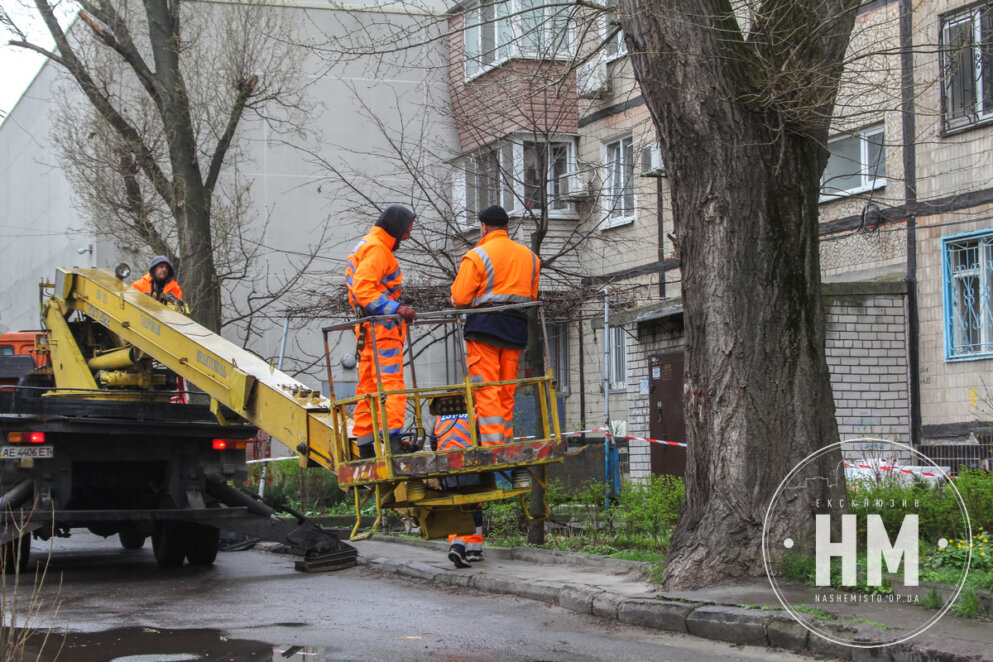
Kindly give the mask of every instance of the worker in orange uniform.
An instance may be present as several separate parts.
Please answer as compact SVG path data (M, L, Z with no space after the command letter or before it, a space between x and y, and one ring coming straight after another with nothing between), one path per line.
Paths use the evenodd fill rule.
M463 256L457 276L451 288L451 303L457 307L476 307L530 302L537 300L540 274L540 260L530 249L510 239L507 232L508 215L501 206L490 206L479 214L482 237L475 247ZM464 328L468 373L472 382L516 380L520 353L526 347L528 339L526 313L510 312L482 313L469 315ZM475 414L482 446L506 443L513 439L514 384L481 388L475 392Z
M480 503L473 514L475 530L473 534L453 534L449 536L450 547L449 558L457 568L471 567L471 563L483 561L483 515ZM468 416L463 414L437 416L433 432L436 442L436 449L440 452L468 448L471 444ZM444 477L440 479L446 489L462 487L474 487L480 485L479 474L470 475Z
M183 295L182 290L175 278L175 272L169 260L164 256L156 256L152 261L146 274L141 278L132 283L133 288L152 297L161 302L166 303L177 300L182 303ZM188 404L188 399L184 377L176 375L176 391L169 401L175 404Z
M472 308L530 302L537 299L540 274L540 260L530 249L510 239L506 229L509 219L505 209L495 205L483 210L479 215L481 238L475 247L463 256L457 276L451 288L451 302L454 306ZM507 311L469 315L464 328L468 374L471 382L490 382L516 379L520 354L527 344L528 338L526 315ZM513 440L514 385L484 387L475 391L475 416L481 446L504 444ZM448 557L456 567L470 567L471 561L482 561L482 512L478 508L474 514L475 532L472 536L450 534Z
M141 278L132 283L132 287L137 290L153 297L160 301L165 302L171 297L182 301L183 295L181 288L175 278L175 270L166 256L156 256L152 261L146 274Z
M416 214L402 206L391 206L382 212L371 231L358 243L348 259L346 285L350 304L360 316L399 315L403 321L387 320L375 322L375 347L373 347L371 323L360 324L357 330L357 345L359 352L359 379L356 390L356 396L377 392L376 358L378 360L383 390L404 390L402 347L406 336L406 324L417 318L414 309L398 302L401 294L402 273L394 254L401 242L410 238ZM357 402L353 415L353 431L359 450L359 459L375 458L372 414L367 399ZM399 452L405 415L406 394L395 394L387 397L385 404L392 452Z

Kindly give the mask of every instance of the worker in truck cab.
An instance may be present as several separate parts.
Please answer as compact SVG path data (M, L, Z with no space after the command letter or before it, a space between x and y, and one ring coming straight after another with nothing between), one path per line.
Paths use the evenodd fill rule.
M165 303L172 297L182 302L183 296L182 290L175 278L175 272L169 260L164 256L156 256L152 261L146 274L141 278L132 283L132 287Z
M507 232L508 215L501 206L490 206L479 214L482 237L475 247L463 256L457 276L451 288L451 302L454 306L471 308L529 302L537 300L540 274L540 260L530 249L510 239ZM517 378L519 357L528 340L526 313L512 311L468 315L464 328L468 374L471 381L481 382L512 380ZM514 385L484 387L475 392L475 416L478 427L480 444L484 446L505 443L513 440Z
M399 315L403 320L381 320L374 323L375 347L372 338L373 324L368 322L358 325L356 337L359 360L359 379L356 389L356 396L377 392L376 360L378 360L383 390L404 390L403 361L403 345L406 335L406 325L417 318L414 309L400 303L402 274L394 254L401 242L410 238L415 216L411 210L397 205L384 210L370 231L356 246L347 259L346 284L350 304L360 318L366 316ZM367 400L361 400L355 405L353 432L361 460L375 457L372 414ZM394 394L386 397L388 432L393 452L401 452L406 403L406 394Z

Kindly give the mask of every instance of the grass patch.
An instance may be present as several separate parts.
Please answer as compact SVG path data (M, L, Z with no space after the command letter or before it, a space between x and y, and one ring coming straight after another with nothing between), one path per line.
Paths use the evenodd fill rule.
M937 589L931 588L925 598L920 602L921 606L928 609L937 610L941 609L944 605L944 601Z
M975 589L969 589L962 592L958 601L952 605L951 610L960 617L973 619L978 618L984 615L977 595Z
M837 616L818 608L801 605L793 607L794 611L807 614L823 621L832 621L837 620Z
M625 550L617 551L609 555L612 558L624 560L644 562L655 563L665 563L665 555L661 553L644 550L633 549Z

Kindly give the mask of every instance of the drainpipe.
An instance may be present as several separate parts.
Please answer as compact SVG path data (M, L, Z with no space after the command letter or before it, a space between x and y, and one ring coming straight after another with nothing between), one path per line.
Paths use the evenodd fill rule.
M921 424L920 383L920 324L917 294L916 220L915 211L917 200L916 169L916 139L913 34L913 0L900 0L901 85L902 93L901 105L904 184L905 205L910 209L907 220L906 246L907 260L906 280L907 286L907 310L910 429L911 445L916 447L920 444Z
M604 354L603 377L604 409L604 416L606 431L604 445L604 472L607 489L605 497L605 506L608 510L610 506L610 498L613 491L612 486L612 473L609 466L613 431L611 426L609 400L611 364L610 359L611 342L609 322L609 301L606 287L604 291Z
M579 362L579 393L580 415L580 430L586 430L586 404L585 381L585 371L584 367L585 361L583 349L585 347L584 338L584 323L580 318L578 328ZM580 438L585 440L586 436L584 432Z

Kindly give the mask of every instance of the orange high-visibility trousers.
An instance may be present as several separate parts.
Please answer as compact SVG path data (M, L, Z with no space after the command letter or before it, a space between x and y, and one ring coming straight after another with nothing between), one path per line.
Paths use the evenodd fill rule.
M475 406L474 411L479 434L480 445L492 445L505 443L513 440L513 418L515 385L487 386L474 391ZM522 350L499 347L476 341L466 341L468 372L471 382L483 382L513 380L517 378L519 358Z
M404 389L402 341L386 340L377 342L381 380L384 391ZM376 371L375 355L371 342L367 341L360 354L359 367L359 379L356 389L356 396L374 393L378 390ZM372 412L367 400L360 400L356 405L353 414L353 433L359 446L374 442ZM386 395L386 410L389 429L381 431L384 439L388 438L389 434L401 432L404 427L406 402L407 398L405 394ZM376 424L381 427L381 418Z

